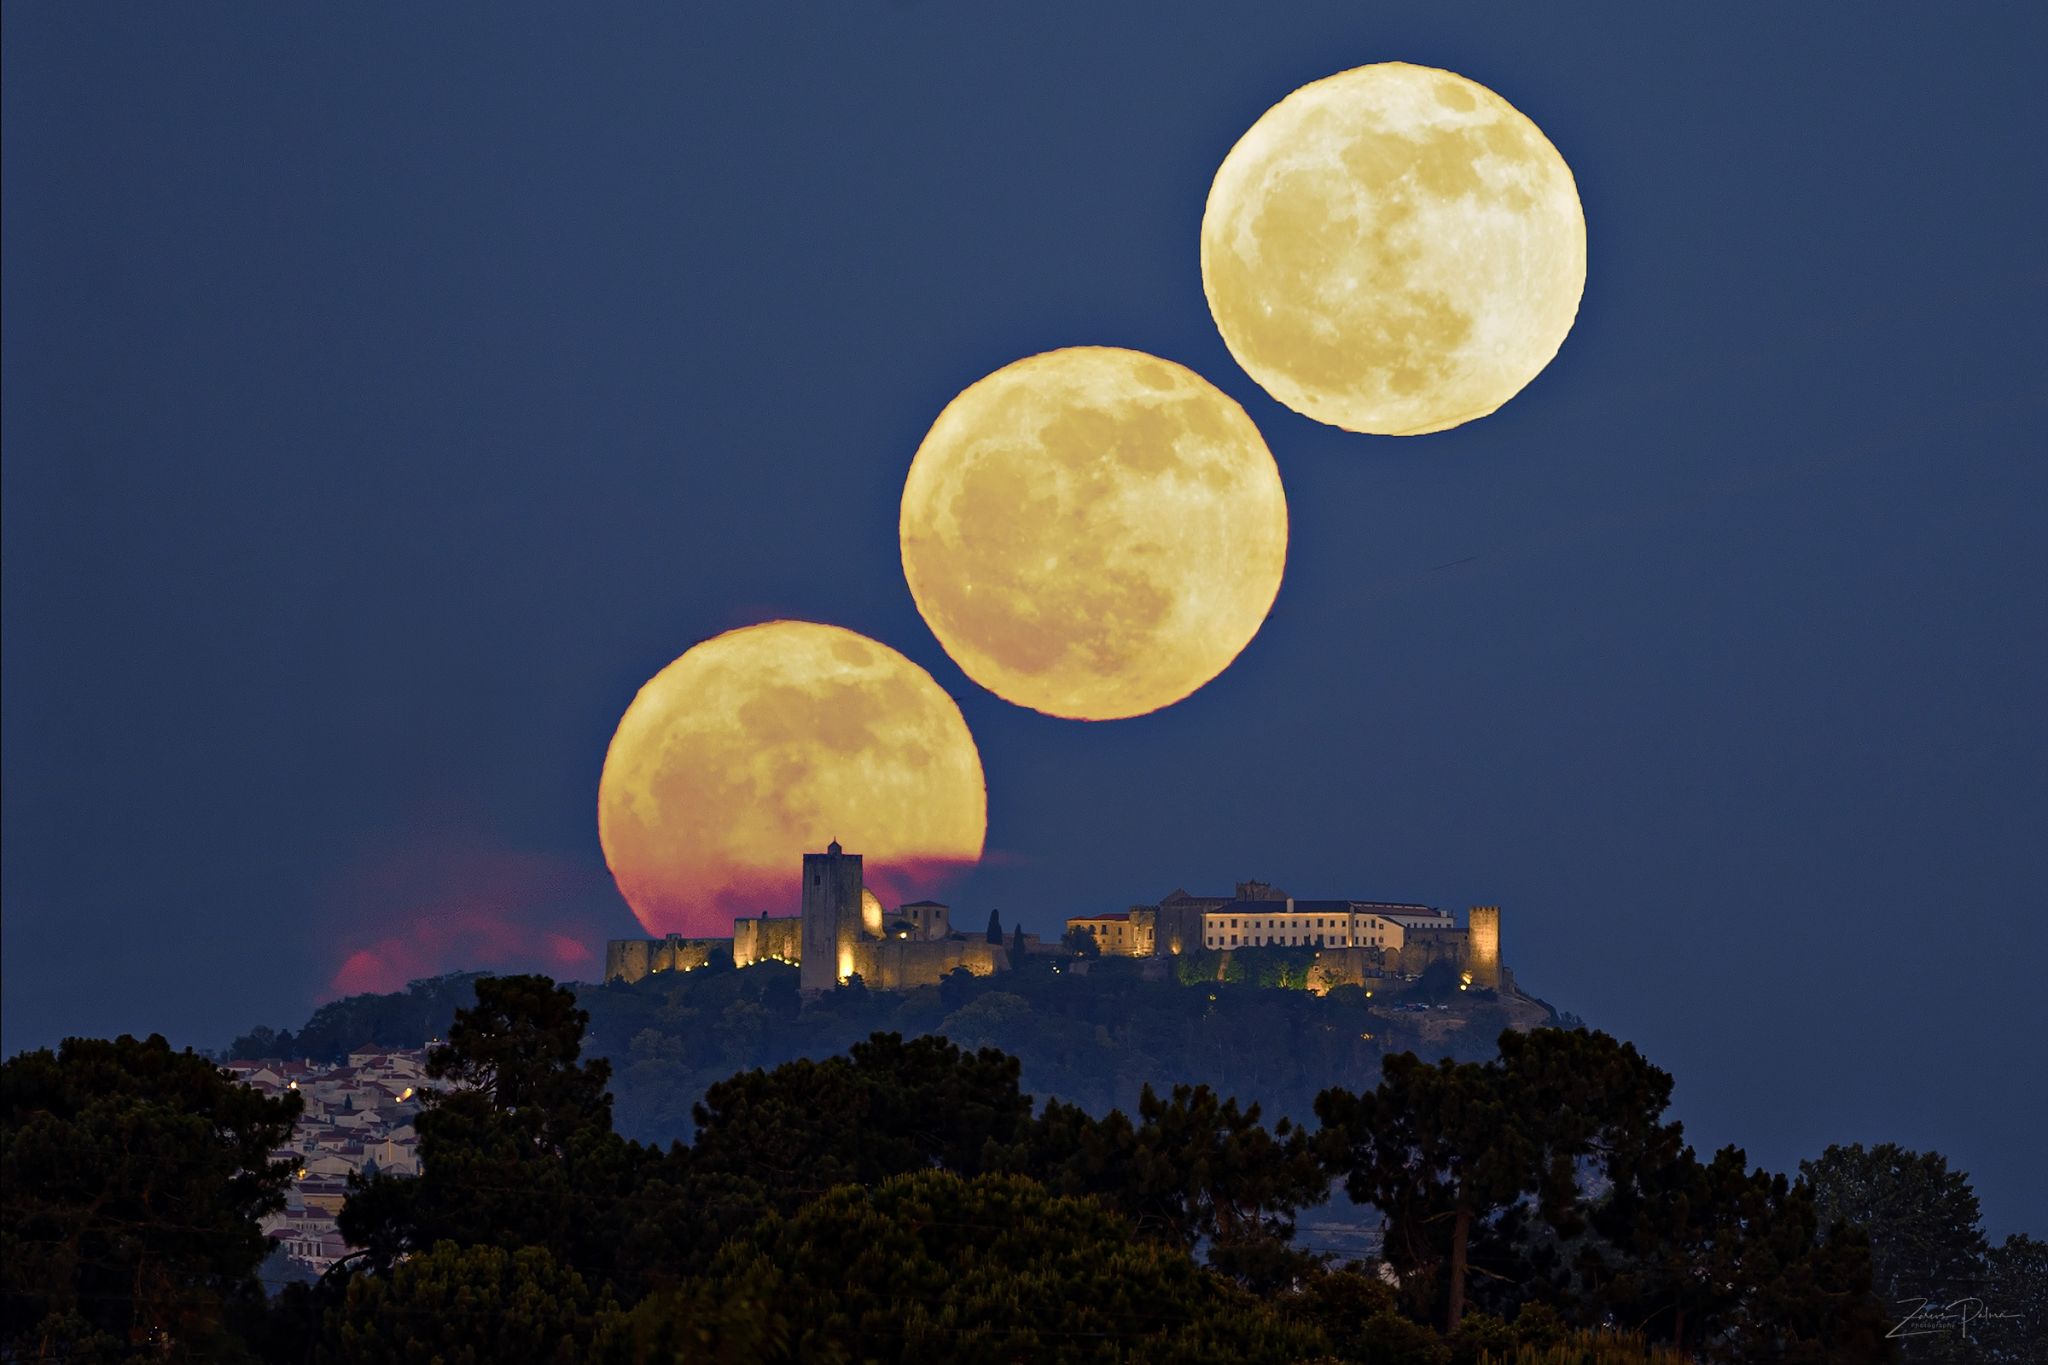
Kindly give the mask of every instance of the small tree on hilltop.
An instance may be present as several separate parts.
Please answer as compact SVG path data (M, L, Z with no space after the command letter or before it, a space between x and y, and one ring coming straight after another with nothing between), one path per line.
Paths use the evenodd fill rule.
M986 933L986 941L991 944L1002 945L1004 934L999 910L992 908Z

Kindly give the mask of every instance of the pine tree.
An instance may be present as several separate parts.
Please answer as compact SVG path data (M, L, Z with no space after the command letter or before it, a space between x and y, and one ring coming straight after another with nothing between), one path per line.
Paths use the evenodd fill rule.
M999 910L992 909L986 935L988 943L999 945L1003 943L1004 936Z
M270 1155L288 1142L303 1102L296 1092L270 1098L232 1080L205 1056L172 1047L158 1034L141 1041L125 1035L113 1041L68 1038L59 1049L20 1053L0 1066L0 1258L6 1265L6 1290L0 1302L0 1359L222 1358L231 1304L255 1291L254 1274L271 1248L257 1220L283 1207L293 1164Z

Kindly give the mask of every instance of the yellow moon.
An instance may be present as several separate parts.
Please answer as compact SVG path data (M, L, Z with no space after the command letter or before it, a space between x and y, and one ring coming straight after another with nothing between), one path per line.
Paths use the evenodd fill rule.
M1286 558L1287 517L1279 470L1255 426L1237 403L1184 367L1140 352L1082 346L1038 355L1011 364L970 386L944 409L915 454L902 497L899 537L906 576L917 607L949 655L974 681L1007 700L1058 717L1105 720L1151 712L1188 696L1227 667L1257 632L1277 594Z
M1213 181L1201 226L1201 269L1211 313L1233 357L1279 402L1313 419L1355 432L1408 436L1447 429L1495 411L1553 359L1575 319L1586 275L1586 229L1574 178L1562 157L1535 125L1493 91L1449 71L1389 62L1358 68L1301 87L1265 113L1229 152Z
M978 861L987 825L984 775L976 745L957 706L926 672L890 648L843 628L798 621L777 621L725 633L693 647L647 682L628 707L608 748L599 787L599 836L605 859L623 896L649 933L725 937L738 915L794 913L799 899L800 857L835 840L864 856L867 880L903 895L922 891L937 877Z

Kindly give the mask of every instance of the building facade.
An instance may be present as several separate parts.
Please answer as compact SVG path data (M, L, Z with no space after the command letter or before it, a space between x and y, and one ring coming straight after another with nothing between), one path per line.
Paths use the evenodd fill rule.
M1500 957L1500 907L1472 907L1463 926L1447 911L1423 904L1352 900L1297 900L1265 882L1238 882L1235 897L1196 897L1178 888L1154 906L1134 906L1126 911L1073 917L1067 921L1068 933L1089 935L1102 955L1143 958L1176 956L1198 950L1215 952L1274 947L1311 947L1324 956L1319 978L1333 984L1397 976L1418 976L1436 962L1449 962L1473 986L1493 989L1512 984Z
M1280 901L1258 900L1235 901L1203 914L1202 944L1212 950L1257 946L1372 947L1401 951L1410 931L1453 930L1456 922L1445 912L1428 906L1346 901L1298 901L1290 897Z

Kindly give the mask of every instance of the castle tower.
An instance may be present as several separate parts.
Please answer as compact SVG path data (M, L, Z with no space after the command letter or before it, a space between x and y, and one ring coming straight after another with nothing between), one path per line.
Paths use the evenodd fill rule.
M822 854L804 854L803 865L800 989L807 994L830 990L853 971L853 949L862 925L863 858L858 854L846 854L835 839Z
M1468 967L1475 987L1498 989L1501 984L1501 967L1499 941L1500 911L1498 906L1474 906L1469 911L1468 933L1469 947Z

